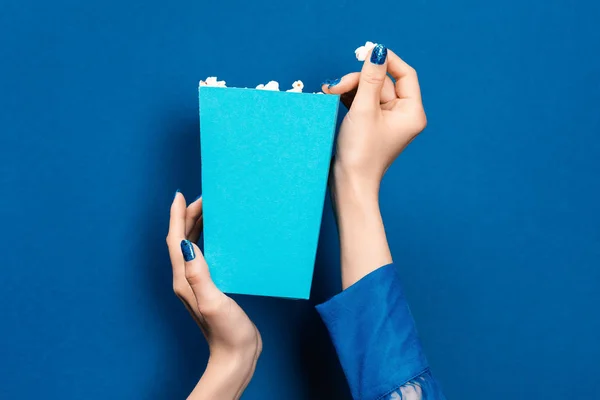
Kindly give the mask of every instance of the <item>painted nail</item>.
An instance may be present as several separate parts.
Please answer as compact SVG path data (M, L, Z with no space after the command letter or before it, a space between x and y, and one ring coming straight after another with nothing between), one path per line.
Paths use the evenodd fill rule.
M328 79L321 83L322 86L325 85L329 88L336 85L340 83L341 79L339 78L332 80Z
M341 82L341 80L342 79L339 78L335 79L331 81L329 81L328 89L329 88L330 88L334 86L335 86Z
M188 262L194 260L196 256L195 255L194 249L192 243L188 240L182 240L180 246L181 244L181 250L185 261Z
M195 202L202 198L202 194L201 194L195 198L194 202Z
M380 44L376 45L378 46L375 46L372 52L370 60L372 64L380 65L384 64L386 60L387 56L387 49L384 45Z
M177 189L174 195L173 199L174 199L178 196L176 195L181 192L180 189Z

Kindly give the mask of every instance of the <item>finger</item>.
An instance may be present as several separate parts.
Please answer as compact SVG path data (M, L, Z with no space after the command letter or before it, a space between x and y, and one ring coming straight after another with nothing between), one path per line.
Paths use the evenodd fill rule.
M357 107L363 110L379 110L381 101L381 91L385 81L387 70L387 48L380 44L374 47L365 61L362 68L356 97L352 107Z
M174 292L181 301L197 323L199 323L197 302L194 294L192 290L184 276L180 281L173 281L173 288Z
M349 109L355 97L360 78L360 72L354 72L348 74L341 78L330 82L325 82L322 88L325 93L332 94L340 94L340 101ZM386 75L385 81L381 93L380 103L387 103L397 98L393 81Z
M329 85L324 84L323 86L324 90L328 90L328 93L333 94L338 94L343 95L352 92L354 89L354 94L359 84L360 76L360 72L354 72L346 75L339 80L339 83L335 83L336 80L332 81ZM386 103L397 98L393 81L386 75L383 87L381 90L381 97L380 99L381 103Z
M177 190L171 207L170 214L169 230L166 240L173 269L173 276L174 282L178 280L178 278L184 276L184 267L183 260L179 246L181 240L185 239L185 225L186 205L184 196Z
M341 78L335 80L323 85L323 90L325 93L336 94L340 94L340 100L344 106L348 109L350 109L356 95L358 85L360 77L360 72L354 72L346 75Z
M386 78L383 87L381 91L381 96L380 100L381 104L384 104L392 101L393 100L397 99L396 93L395 89L394 84L390 77L386 75Z
M347 74L342 77L331 81L327 80L322 85L322 89L324 93L333 94L343 94L350 91L354 89L358 86L360 76L360 72L353 72L348 74Z
M198 221L202 216L202 205L203 203L201 195L193 202L187 207L185 221L185 237L189 238L190 234L195 227Z
M224 294L214 285L212 280L205 260L199 248L193 243L185 239L180 242L181 253L185 261L185 276L196 298L199 311L204 314L208 309L212 309L213 307Z
M421 92L416 71L391 50L388 53L388 61L387 68L390 74L396 81L395 88L398 98L403 99L414 99L420 102L421 100Z
M185 227L186 205L185 199L182 193L177 189L173 201L171 205L170 214L169 230L168 235L175 237L185 237Z
M169 253L173 270L173 289L175 293L183 302L194 317L195 298L191 289L185 278L185 268L184 261L179 246L180 241L185 237L185 220L186 210L184 197L178 190L175 195L171 208L171 212L169 232L167 236L167 244L169 249Z
M188 236L188 240L189 240L194 243L198 243L201 234L203 230L203 215L201 215L196 222L194 226Z

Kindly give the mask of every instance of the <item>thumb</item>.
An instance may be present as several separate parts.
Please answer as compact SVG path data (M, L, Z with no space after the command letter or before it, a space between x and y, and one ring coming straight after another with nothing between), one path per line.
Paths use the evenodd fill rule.
M373 49L365 61L361 71L359 84L357 94L353 106L366 110L373 109L379 109L381 92L387 75L387 48L381 44L377 44Z
M210 276L207 264L199 248L193 243L188 240L181 240L181 249L185 262L185 276L196 298L199 311L203 314L214 306L223 295L221 291L216 287Z

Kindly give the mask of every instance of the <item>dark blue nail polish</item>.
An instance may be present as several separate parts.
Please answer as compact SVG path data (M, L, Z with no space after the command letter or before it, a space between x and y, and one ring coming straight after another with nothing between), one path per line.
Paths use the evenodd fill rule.
M328 79L321 83L323 84L320 85L324 86L325 85L329 88L336 85L340 83L341 79L339 78L332 80Z
M178 196L176 195L181 192L180 189L177 189L174 195L173 199L174 199Z
M194 202L195 202L202 198L202 194L201 194L195 198Z
M387 49L384 45L380 44L376 45L378 46L375 46L372 52L370 60L372 64L380 65L384 64L386 60L387 56Z
M194 249L192 243L188 240L182 240L181 243L181 250L185 261L188 262L194 260L196 256L195 255Z
M329 88L330 88L334 86L335 86L341 82L341 80L342 79L339 78L335 79L331 81L329 81L328 89Z

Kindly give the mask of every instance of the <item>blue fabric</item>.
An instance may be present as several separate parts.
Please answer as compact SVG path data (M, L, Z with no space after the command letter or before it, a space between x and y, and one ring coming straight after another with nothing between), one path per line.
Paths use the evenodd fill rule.
M403 293L399 277L393 263L376 270L333 298L316 307L328 329L350 387L354 399L367 400L386 398L403 398L400 389L403 385L419 385L424 399L444 399L439 387L430 374L428 362L424 354L410 310Z

